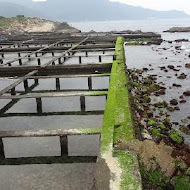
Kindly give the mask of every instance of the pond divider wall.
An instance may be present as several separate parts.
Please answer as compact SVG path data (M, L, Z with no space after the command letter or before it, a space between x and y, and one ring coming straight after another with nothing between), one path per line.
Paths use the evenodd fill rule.
M101 147L100 156L98 162L95 176L97 189L111 189L115 190L119 189L124 190L138 190L142 189L141 177L139 172L138 165L138 160L136 154L130 151L126 150L119 150L114 148L114 144L125 143L135 139L135 136L132 119L129 98L129 93L127 88L128 84L128 78L126 74L125 54L124 45L124 38L118 37L115 48L116 59L113 63L112 69L110 77L110 83L105 111L104 116L103 126L101 136Z

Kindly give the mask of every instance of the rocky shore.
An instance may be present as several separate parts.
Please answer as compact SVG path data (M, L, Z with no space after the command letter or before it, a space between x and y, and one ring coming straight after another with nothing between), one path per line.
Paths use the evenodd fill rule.
M173 27L168 30L164 31L165 32L173 33L182 32L190 32L190 27Z
M15 34L20 34L30 32L52 32L71 33L77 33L81 31L69 25L68 23L64 22L57 22L43 19L39 18L35 18L25 17L21 15L19 16L10 18L0 17L0 34L8 34L12 35Z
M161 57L160 62L158 57L158 63L148 63L145 67L128 68L127 71L129 78L129 89L131 93L131 99L134 116L134 123L137 129L138 138L140 139L126 145L120 145L123 149L127 148L138 153L141 166L141 172L143 180L143 185L145 189L170 189L190 189L190 147L185 140L190 134L190 127L188 109L178 121L174 121L172 116L182 111L188 105L190 93L189 87L184 85L188 82L190 65L188 61L189 54L183 50L183 42L189 43L188 40L180 39L178 40L170 41L166 41L160 46L152 46L152 51ZM179 61L174 61L175 56L179 57L180 55Z

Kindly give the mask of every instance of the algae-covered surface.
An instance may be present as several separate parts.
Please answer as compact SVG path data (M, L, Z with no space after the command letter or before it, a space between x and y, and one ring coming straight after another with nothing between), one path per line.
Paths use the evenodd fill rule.
M137 174L138 170L135 171L135 164L137 161L133 155L124 151L114 151L114 146L120 143L129 141L135 138L132 121L129 100L129 95L127 89L127 84L128 80L126 74L126 70L124 50L123 43L124 45L124 38L118 38L116 44L116 48L115 53L116 55L116 59L113 63L110 79L110 84L109 88L108 95L104 117L102 132L101 143L101 158L105 160L105 162L109 168L111 175L109 189L141 189L141 183Z

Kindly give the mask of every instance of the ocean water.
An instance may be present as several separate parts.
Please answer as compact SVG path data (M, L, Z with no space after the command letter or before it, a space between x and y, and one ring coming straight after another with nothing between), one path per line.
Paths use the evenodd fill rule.
M177 27L177 26L181 27L185 27L190 26L190 19L154 19L150 20L132 20L112 21L106 21L86 22L76 22L68 23L84 32L88 32L92 30L99 32L117 31L128 30L141 30L144 32L153 32L160 33L162 34L162 38L165 39L169 40L183 38L190 38L190 33L177 33L175 34L163 33L163 31L167 30L172 27Z
M99 32L113 31L116 30L118 31L123 30L141 30L146 32L151 31L155 32L159 32L159 33L170 28L171 27L178 26L182 27L183 26L190 26L190 19L152 19L148 20L132 20L112 21L108 21L80 22L74 22L68 23L75 27L79 29L84 32L89 32L87 31L93 30Z

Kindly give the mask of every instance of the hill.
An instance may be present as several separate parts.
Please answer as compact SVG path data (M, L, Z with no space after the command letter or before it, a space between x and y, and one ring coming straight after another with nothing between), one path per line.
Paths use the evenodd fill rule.
M65 22L62 23L38 18L33 18L23 17L21 14L20 16L8 18L2 17L0 17L0 33L3 34L11 33L11 34L31 32L60 32L67 33L76 32L80 32L80 31L72 27Z
M81 21L114 20L140 19L145 19L154 18L158 19L163 18L184 18L190 16L180 11L156 11L140 7L136 7L121 3L115 2L111 2L108 0L52 0L48 0L44 2L34 2L31 0L0 0L0 8L3 1L7 1L17 3L21 6L19 10L23 10L23 15L25 10L22 8L25 7L31 10L30 14L35 14L34 11L46 18L50 19L64 21L62 20L69 21ZM12 17L13 12L9 10L5 13L8 15L9 13ZM4 16L5 11L3 15L0 9L0 15Z

